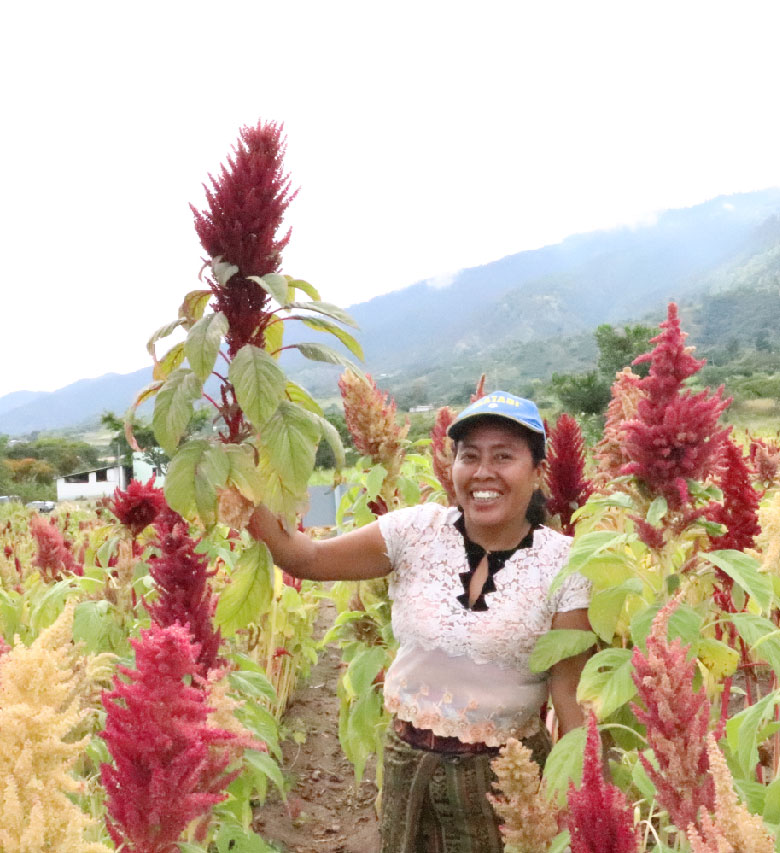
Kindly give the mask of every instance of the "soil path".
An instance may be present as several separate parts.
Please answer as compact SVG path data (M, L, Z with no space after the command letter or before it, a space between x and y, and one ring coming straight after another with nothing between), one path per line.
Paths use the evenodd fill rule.
M291 736L283 744L283 772L294 780L286 804L271 793L266 804L257 810L254 828L264 839L277 845L289 853L379 853L378 823L375 810L374 763L368 763L360 788L355 788L353 767L342 753L338 738L338 700L336 690L340 669L340 656L337 649L331 646L322 652L309 680L296 691L285 715L284 724L293 733L300 733L306 740L299 745ZM326 598L321 603L315 632L321 638L335 618L335 607Z

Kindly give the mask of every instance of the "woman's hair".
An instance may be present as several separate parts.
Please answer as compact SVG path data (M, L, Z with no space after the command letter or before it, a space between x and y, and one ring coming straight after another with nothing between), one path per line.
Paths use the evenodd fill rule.
M487 414L474 419L474 425L489 420L510 430L522 438L530 450L534 466L538 466L546 457L546 443L545 436L503 417L498 417ZM547 522L546 498L542 490L537 488L533 493L526 512L526 518L533 528L543 525ZM458 441L454 441L454 453L457 454ZM461 442L469 431L464 431L460 438Z

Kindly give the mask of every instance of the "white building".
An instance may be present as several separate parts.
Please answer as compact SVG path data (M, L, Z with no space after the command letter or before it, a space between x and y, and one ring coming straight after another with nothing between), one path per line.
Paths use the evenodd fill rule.
M127 473L124 467L120 465L113 465L71 474L57 479L57 501L98 498L106 496L111 497L117 487L123 489L127 487L128 480Z

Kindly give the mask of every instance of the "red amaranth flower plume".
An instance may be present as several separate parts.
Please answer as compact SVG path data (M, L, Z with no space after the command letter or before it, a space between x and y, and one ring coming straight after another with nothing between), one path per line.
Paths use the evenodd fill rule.
M755 546L755 538L761 531L758 519L759 496L751 484L751 471L740 447L731 440L727 440L724 450L723 461L718 480L723 493L723 504L715 504L707 514L709 519L725 525L726 531L723 535L712 539L710 546L711 550L722 549L744 550Z
M450 407L441 407L436 414L434 424L430 433L432 454L433 468L434 473L448 497L450 505L456 505L456 500L451 471L454 458L452 439L448 438L447 431L457 415Z
M144 484L137 480L132 480L125 491L118 488L114 491L113 499L108 502L108 508L116 517L131 533L135 539L149 524L153 524L158 516L167 506L163 490L154 486L156 475L152 474L148 482Z
M209 704L207 691L188 683L191 678L197 680L197 647L192 644L186 629L177 624L166 628L153 627L131 642L136 651L136 670L120 666L119 671L127 680L115 675L113 691L104 691L103 704L107 713L103 736L114 763L101 765L101 777L107 796L107 828L115 844L130 853L178 853L177 841L191 821L199 818L204 833L211 808L226 797L225 788L239 772L226 770L242 736L208 725Z
M569 811L567 821L571 839L571 853L637 853L639 846L639 838L633 824L632 811L623 792L604 778L602 767L600 739L595 715L591 712L588 723L588 731L584 758L582 784L578 791L570 782L568 801Z
M707 389L697 394L683 390L683 382L699 370L705 362L695 360L684 344L686 334L680 330L676 304L672 302L668 308L668 319L661 324L662 333L651 340L656 346L652 352L636 359L635 364L650 361L650 373L638 383L645 396L638 403L636 418L626 423L624 449L630 461L623 469L623 474L632 474L642 480L653 494L664 496L672 509L679 509L689 500L686 479L702 480L713 473L729 430L717 427L718 418L731 401L722 399L722 387L712 396Z
M40 572L42 577L47 581L59 580L63 572L69 572L79 575L83 575L83 569L75 560L71 551L71 543L66 541L53 519L48 522L36 515L31 518L30 525L31 532L36 541L37 547L37 554L34 561L34 565Z
M159 516L155 525L160 554L149 559L149 570L159 592L159 598L148 606L153 623L163 628L176 624L187 626L191 637L198 649L197 662L197 674L205 679L209 672L222 664L219 654L221 638L219 630L214 630L212 619L217 605L209 585L209 578L215 573L208 569L207 556L196 553L197 541L190 536L187 522L177 513L166 506Z
M471 395L470 399L470 403L476 402L486 395L486 393L484 389L486 381L486 374L482 373L475 389L475 393Z
M585 503L593 490L593 484L584 476L585 464L585 443L578 423L571 415L564 413L558 419L554 427L548 430L546 484L549 496L547 507L551 515L557 515L560 519L562 532L567 535L573 535L574 527L571 522L572 513Z
M237 267L239 271L223 284L212 283L217 309L227 317L230 327L227 339L231 358L247 342L262 347L265 327L271 315L266 311L268 293L249 276L262 276L279 271L282 251L289 241L290 231L277 238L286 209L298 191L290 193L290 178L284 171L283 158L286 147L280 125L259 122L256 127L242 127L240 137L217 179L210 175L211 189L205 186L208 208L200 213L192 206L196 230L204 248L212 259L219 258Z
M645 655L637 645L632 655L633 677L639 696L645 707L632 706L638 720L647 727L647 740L658 761L657 771L642 754L640 758L646 772L656 786L658 802L668 811L671 821L681 830L692 824L697 826L700 807L711 812L714 807L714 785L710 774L706 740L710 713L709 703L704 691L694 692L692 682L697 663L685 660L688 647L682 647L679 637L669 644L667 634L669 617L680 602L674 598L654 617Z

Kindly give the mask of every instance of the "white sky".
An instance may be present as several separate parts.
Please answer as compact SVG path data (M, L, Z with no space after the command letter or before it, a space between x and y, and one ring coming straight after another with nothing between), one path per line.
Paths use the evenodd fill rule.
M692 205L717 195L780 185L780 50L780 5L773 2L538 2L347 2L143 0L124 2L5 3L0 13L2 94L0 249L5 260L0 341L0 395L19 389L52 390L81 378L135 370L149 363L144 344L154 329L174 318L183 294L196 287L201 254L187 204L202 202L201 182L222 163L241 126L262 119L283 121L288 137L287 167L301 192L288 213L293 233L283 270L313 282L327 300L344 305L588 230L645 220L655 210Z

